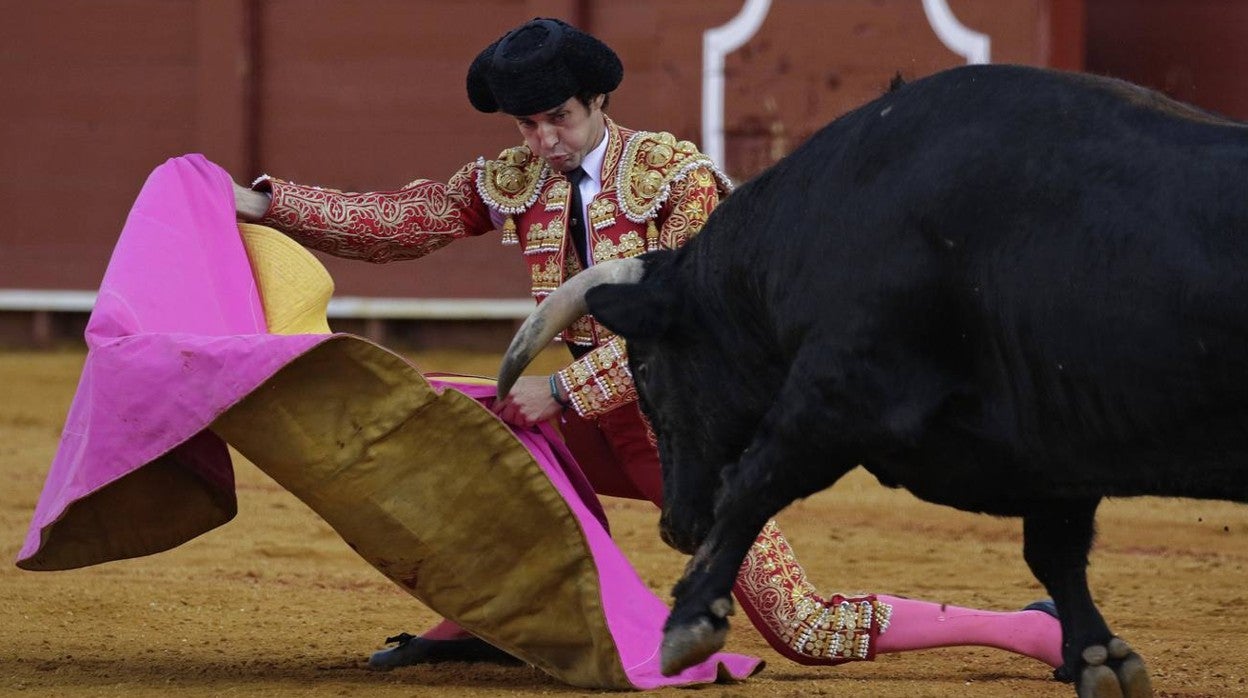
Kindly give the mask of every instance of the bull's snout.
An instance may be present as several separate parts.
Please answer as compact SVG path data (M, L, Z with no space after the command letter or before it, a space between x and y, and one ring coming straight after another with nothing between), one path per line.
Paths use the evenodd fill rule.
M690 555L694 554L706 537L710 527L710 522L700 523L692 516L669 510L665 506L659 522L661 539L670 547L685 554Z

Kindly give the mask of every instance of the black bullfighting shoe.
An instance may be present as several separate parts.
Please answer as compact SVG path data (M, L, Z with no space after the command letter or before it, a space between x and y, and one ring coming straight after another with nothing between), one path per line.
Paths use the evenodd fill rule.
M404 633L387 638L385 643L397 643L395 647L373 653L368 660L368 668L377 671L388 671L397 667L448 662L486 663L508 665L522 664L521 660L478 638L471 638L452 640L432 640Z
M1055 618L1060 620L1054 601L1050 599L1044 599L1030 603L1021 610L1026 611L1041 611Z

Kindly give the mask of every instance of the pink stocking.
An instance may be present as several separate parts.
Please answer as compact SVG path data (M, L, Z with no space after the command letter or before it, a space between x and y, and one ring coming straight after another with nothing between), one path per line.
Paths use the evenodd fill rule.
M447 619L443 619L436 625L422 633L420 637L430 640L459 640L476 637L452 621Z
M1055 667L1062 665L1061 646L1061 630L1057 619L1041 611L993 612L877 594L876 600L892 607L890 622L886 632L881 632L876 640L876 653L888 653L942 647L971 645L992 647L1032 657Z

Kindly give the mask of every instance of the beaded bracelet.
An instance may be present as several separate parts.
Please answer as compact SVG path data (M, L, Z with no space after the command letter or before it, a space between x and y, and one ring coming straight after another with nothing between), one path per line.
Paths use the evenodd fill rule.
M552 398L565 410L571 406L571 402L562 398L559 393L556 381L556 375L551 373L549 380L549 387Z

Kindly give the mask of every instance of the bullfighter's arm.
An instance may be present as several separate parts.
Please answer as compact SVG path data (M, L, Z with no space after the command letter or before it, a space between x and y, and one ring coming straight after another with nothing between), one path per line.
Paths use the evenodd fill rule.
M556 374L556 380L574 410L583 417L598 416L638 399L628 362L624 339L614 336L609 341L589 352ZM702 229L710 213L719 202L723 187L708 168L698 168L672 183L669 199L658 211L658 240L660 248L673 249L682 246Z
M475 188L476 164L469 164L460 169L446 184L420 178L397 190L386 192L354 193L325 188L301 185L265 175L256 181L252 188L270 193L271 201L259 222L277 228L307 247L337 256L379 263L421 257L465 236L482 234L494 228L488 210Z

